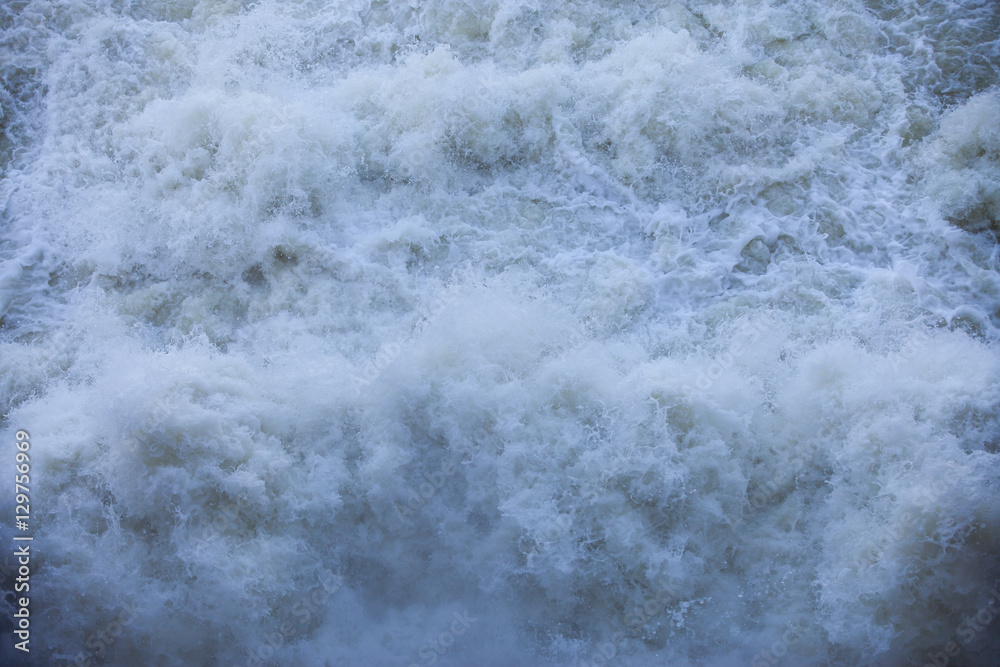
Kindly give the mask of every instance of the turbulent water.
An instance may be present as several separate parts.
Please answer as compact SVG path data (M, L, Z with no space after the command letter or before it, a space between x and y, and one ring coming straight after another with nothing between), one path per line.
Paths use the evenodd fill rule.
M0 437L4 662L25 657L12 648L15 432L31 433L31 655L33 665L436 665L995 665L1000 646L1000 354L1000 7L993 0L536 2L525 0L331 1L7 0L0 9L0 211Z

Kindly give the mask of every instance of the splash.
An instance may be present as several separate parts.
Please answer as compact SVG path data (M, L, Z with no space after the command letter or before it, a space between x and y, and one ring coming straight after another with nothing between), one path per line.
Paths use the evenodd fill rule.
M33 543L32 645L46 664L559 665L900 665L950 660L992 665L1000 644L977 614L991 603L1000 550L1000 282L996 234L1000 187L1000 11L988 1L614 3L597 0L562 5L502 0L408 2L33 0L0 7L0 204L0 434L30 431L37 534ZM13 580L5 575L3 609L14 610Z

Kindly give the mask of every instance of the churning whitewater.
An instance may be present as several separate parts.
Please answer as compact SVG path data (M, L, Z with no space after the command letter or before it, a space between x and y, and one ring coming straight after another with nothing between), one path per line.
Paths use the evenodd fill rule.
M996 665L1000 642L1000 129L1000 7L992 0L774 0L545 3L533 0L12 0L0 6L0 434L3 663L49 665L622 666ZM19 430L30 436L30 593L16 590L15 456ZM15 648L19 597L30 595L30 654Z

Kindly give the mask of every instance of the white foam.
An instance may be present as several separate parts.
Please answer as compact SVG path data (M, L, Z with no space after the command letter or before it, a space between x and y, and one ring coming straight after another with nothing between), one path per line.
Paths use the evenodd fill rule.
M136 664L555 665L922 664L959 634L962 619L985 607L1000 571L998 298L998 104L994 4L978 2L656 4L468 2L35 2L4 20L1 109L11 143L0 189L0 436L30 431L37 589L32 591L33 647L44 660ZM998 648L990 630L961 645L963 661L987 665Z

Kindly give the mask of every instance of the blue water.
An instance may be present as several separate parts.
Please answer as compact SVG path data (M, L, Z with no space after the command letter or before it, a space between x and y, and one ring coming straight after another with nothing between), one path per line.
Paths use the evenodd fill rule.
M1000 566L1000 226L1000 8L992 1L533 2L508 0L354 1L41 0L0 6L0 451L2 479L12 478L17 429L31 434L33 665L475 665L994 665L1000 652L995 614ZM0 534L12 546L14 489L0 493ZM5 620L16 605L10 568L2 569ZM24 658L7 644L0 658Z

